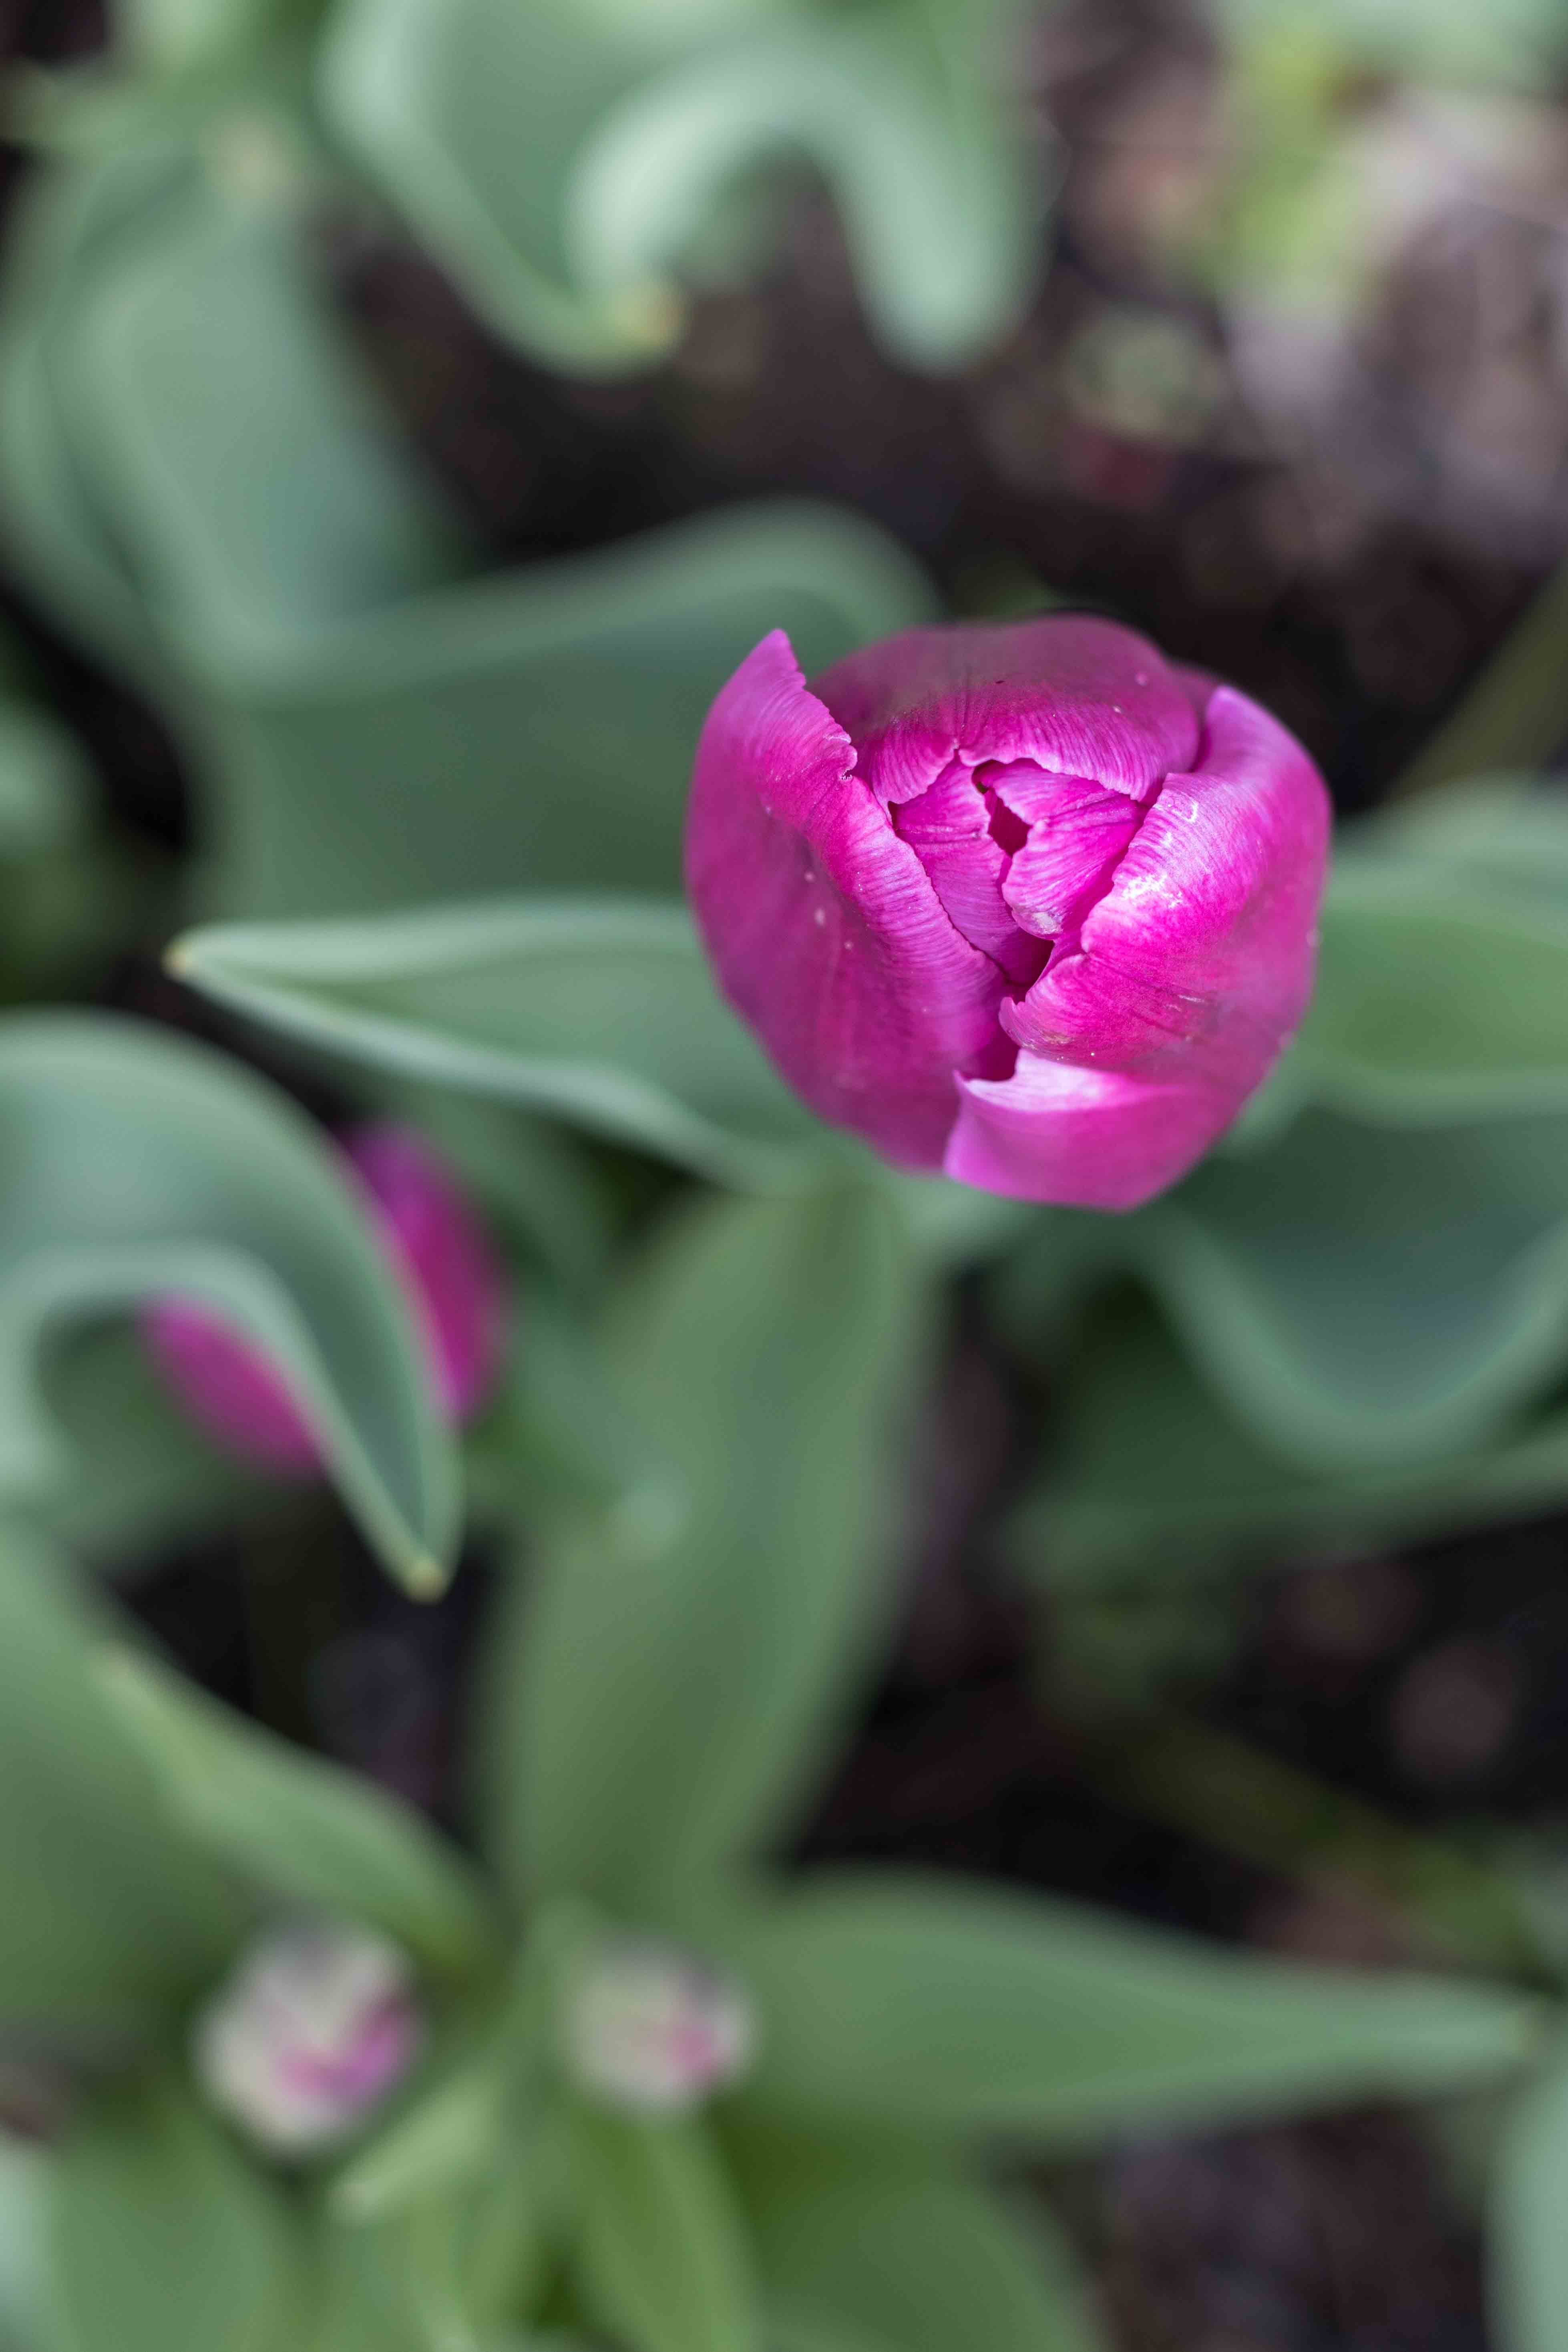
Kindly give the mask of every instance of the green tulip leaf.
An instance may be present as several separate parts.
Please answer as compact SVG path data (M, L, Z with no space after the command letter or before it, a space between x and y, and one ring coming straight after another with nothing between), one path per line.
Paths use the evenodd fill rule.
M718 1181L751 1184L798 1181L805 1163L833 1150L829 1133L801 1106L719 994L683 908L654 902L539 898L439 908L338 923L213 927L186 936L172 951L171 963L185 982L229 1006L306 1043L388 1070L528 1105L665 1156Z
M303 258L297 227L165 164L162 173L61 173L47 179L26 224L28 266L13 263L10 333L0 347L0 484L21 559L63 619L153 690L185 744L198 784L206 904L231 916L325 915L500 887L677 887L681 822L695 739L713 694L769 627L787 626L808 669L930 614L930 589L889 538L848 513L799 504L731 509L605 550L489 577L471 576L458 529L392 432Z
M1376 1125L1423 1125L1568 1109L1568 912L1543 905L1539 890L1503 898L1501 887L1478 888L1476 876L1419 870L1410 859L1380 869L1371 859L1341 867L1327 902L1319 985L1311 1007L1277 1084L1287 1097L1318 1103Z
M51 2213L51 2293L60 2314L64 2352L169 2352L172 2346L201 2346L204 2352L287 2352L300 2342L303 2245L282 2194L220 2128L169 2084L162 2082L93 2101L59 2146Z
M428 2188L422 2196L395 2199L395 2211L362 2207L346 2218L334 2194L321 2220L320 2245L325 2279L319 2352L500 2352L504 2321L534 2303L553 2254L558 2182L542 2173L538 2144L501 2149L492 2144L462 2180Z
M89 494L67 427L62 385L70 379L64 352L83 282L89 282L130 219L139 221L166 200L179 175L165 152L138 152L91 168L56 168L35 175L8 226L0 301L0 492L11 556L28 572L62 623L111 667L153 691L162 705L174 699L174 683L137 585Z
M332 2180L328 2209L339 2221L360 2227L395 2215L428 2198L467 2186L493 2167L504 2145L510 2085L503 2054L489 2041L466 2053L374 2138Z
M1066 1355L1049 1444L1006 1526L1008 1554L1025 1578L1056 1587L1145 1580L1161 1586L1186 1574L1207 1580L1229 1568L1328 1549L1366 1549L1380 1542L1416 1540L1550 1507L1568 1493L1568 1412L1559 1404L1509 1427L1492 1444L1391 1469L1344 1468L1317 1475L1272 1454L1219 1401L1146 1303L1121 1297L1094 1312L1081 1339Z
M583 2107L574 2120L574 2156L579 2224L574 2262L584 2304L604 2327L635 2352L761 2352L762 2339L744 2226L724 2170L702 2124L680 2119L645 2121Z
M1560 2050L1519 2099L1508 2119L1491 2187L1490 2259L1492 2317L1502 2352L1561 2352L1568 2336L1568 2241L1561 2223L1568 2194L1568 2059Z
M151 1659L121 1651L100 1662L100 1685L145 1753L172 1818L189 1837L243 1878L293 1904L374 1924L436 1973L463 1977L482 1965L490 1949L492 1928L481 1886L458 1853L408 1807L365 1779L288 1743L196 1690Z
M40 1370L43 1406L70 1459L91 1465L90 1477L63 1479L27 1497L28 1517L88 1565L111 1575L131 1574L181 1549L267 1519L289 1492L207 1440L172 1395L134 1329L122 1325L93 1324L72 1328L45 1352Z
M521 1891L586 1895L631 1918L668 1912L675 1893L769 1842L796 1811L886 1614L881 1560L889 1517L889 1443L921 1364L922 1283L899 1219L878 1192L844 1189L765 1202L710 1202L682 1217L618 1295L605 1341L613 1390L654 1451L661 1480L644 1504L575 1515L556 1531L491 1664L489 1785L496 1860Z
M966 362L999 339L1024 310L1037 271L1044 194L1006 97L1024 36L1023 11L992 0L947 23L941 8L902 5L833 22L806 14L684 59L627 97L586 142L569 185L564 238L583 280L605 291L664 283L696 246L721 193L756 155L792 153L818 172L836 197L870 320L889 352L901 363L935 370Z
M54 2352L56 2335L46 2302L46 2226L53 2168L52 2158L42 2146L0 2132L0 2352Z
M48 712L16 700L0 700L0 860L22 861L79 843L86 828L91 797L88 764L74 738Z
M454 1444L435 1413L420 1335L395 1266L328 1144L283 1096L214 1053L133 1022L70 1013L14 1015L0 1026L0 1137L11 1171L0 1227L0 1477L16 1489L47 1489L62 1475L61 1444L43 1412L35 1364L40 1338L61 1317L111 1313L154 1295L189 1294L228 1319L278 1366L366 1535L411 1589L430 1592L442 1584L458 1538L458 1496Z
M1215 1156L1175 1192L1129 1224L1128 1240L1201 1366L1234 1410L1282 1457L1314 1469L1404 1466L1490 1438L1519 1408L1543 1391L1562 1364L1568 1330L1568 1115L1479 1118L1433 1129L1382 1129L1315 1109L1300 1116L1276 1147L1252 1158Z
M1516 1992L1455 1981L1315 1972L1163 1934L1068 1902L939 1882L838 1874L830 1882L717 1916L706 1941L748 1987L766 2024L755 2070L739 2098L742 2111L796 2126L875 2126L957 2137L984 2133L1081 2143L1138 2116L1141 2125L1215 2122L1369 2096L1431 2094L1500 2076L1527 2061L1542 2029L1539 2005Z
M1005 332L1027 299L1043 198L1013 98L1025 26L1010 0L961 11L904 4L849 16L785 8L770 0L696 0L656 12L542 0L522 12L500 0L353 0L339 14L325 50L321 89L328 115L493 326L550 362L591 373L641 367L668 350L683 325L680 278L711 243L736 186L788 159L816 170L836 196L871 320L896 358L923 367L958 364Z
M795 2146L763 2168L742 2142L742 2163L772 2336L784 2352L948 2352L958 2343L975 2352L1089 2352L1100 2340L1089 2321L1087 2296L1037 2207L1026 2222L997 2198L961 2177L930 2163L834 2150L814 2139Z
M101 1629L74 1587L70 1569L34 1536L10 1526L0 1529L0 1885L5 1888L5 1931L0 1941L0 2018L7 2029L57 2031L100 2041L149 2028L222 1969L250 1910L223 1873L170 1827L140 1750L100 1695L92 1670Z

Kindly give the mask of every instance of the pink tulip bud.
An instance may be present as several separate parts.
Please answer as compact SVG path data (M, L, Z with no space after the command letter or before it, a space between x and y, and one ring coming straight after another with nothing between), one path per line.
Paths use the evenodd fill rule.
M416 1133L389 1125L361 1128L347 1141L345 1159L364 1192L424 1331L435 1401L449 1422L464 1421L482 1401L499 1371L505 1346L505 1286L501 1268L481 1223L446 1168ZM172 1297L151 1305L142 1317L143 1337L163 1377L193 1417L217 1441L263 1467L288 1474L304 1474L318 1465L317 1447L281 1377L262 1353L205 1305Z
M227 1983L198 2017L191 2043L196 2076L213 2103L272 2154L287 2158L314 2152L347 2137L409 2070L424 2035L408 1964L397 1948L362 1931L322 1925L288 1927L265 1934L246 1952Z
M918 628L844 659L807 688L782 631L764 638L719 695L700 742L688 828L687 875L697 920L722 987L790 1083L823 1118L857 1131L892 1161L1025 1199L1119 1211L1137 1206L1187 1172L1263 1079L1300 1020L1311 992L1330 811L1321 778L1280 724L1234 688L1172 665L1142 635L1100 618L1056 615L1018 625Z
M630 1941L606 1946L592 1956L566 2001L563 2028L563 2059L569 2076L590 2098L625 2112L652 2116L685 2113L746 2071L756 2038L751 2007L737 1986L680 1952L654 1943Z

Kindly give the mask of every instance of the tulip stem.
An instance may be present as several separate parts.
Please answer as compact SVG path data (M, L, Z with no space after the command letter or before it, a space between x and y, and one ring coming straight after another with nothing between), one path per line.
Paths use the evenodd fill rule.
M1080 1755L1087 1776L1101 1793L1275 1874L1352 1893L1399 1921L1430 1953L1559 1990L1563 1977L1531 1928L1519 1888L1507 1872L1423 1831L1408 1829L1373 1808L1231 1735L1173 1710L1163 1710L1087 1740Z
M1489 771L1535 769L1550 760L1568 740L1568 563L1550 578L1504 642L1417 758L1394 781L1389 796L1397 798Z

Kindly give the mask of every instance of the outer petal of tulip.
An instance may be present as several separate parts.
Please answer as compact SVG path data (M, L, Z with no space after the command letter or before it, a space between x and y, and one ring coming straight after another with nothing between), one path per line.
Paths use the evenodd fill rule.
M687 856L694 909L722 985L806 1100L898 1160L1018 1197L1104 1209L1131 1209L1177 1180L1228 1125L1296 1027L1310 994L1328 836L1328 797L1310 761L1283 728L1236 690L1169 665L1148 641L1108 621L1056 616L1011 627L916 630L848 658L806 688L781 636L765 640L718 699L699 751Z
M425 1334L432 1388L441 1411L452 1423L466 1420L481 1402L499 1372L506 1340L506 1290L503 1274L486 1233L450 1173L416 1132L381 1124L360 1129L349 1140L345 1157L365 1191ZM307 1475L318 1465L316 1445L283 1381L265 1357L204 1306L175 1297L155 1301L142 1317L143 1339L168 1384L192 1415L217 1442L264 1468L287 1475Z
M731 1001L760 1034L784 1076L823 1118L859 1131L895 1161L917 1167L939 1164L954 1117L953 1069L1000 1066L997 1013L1004 985L999 967L956 931L913 847L902 841L856 772L855 747L819 699L807 689L784 632L773 632L742 664L714 703L699 746L688 835L687 880L699 921Z

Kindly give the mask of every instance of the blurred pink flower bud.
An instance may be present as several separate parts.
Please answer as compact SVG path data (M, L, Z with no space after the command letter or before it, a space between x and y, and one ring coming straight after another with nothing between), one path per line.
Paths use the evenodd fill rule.
M1236 1116L1293 1032L1310 996L1331 812L1321 779L1298 742L1237 690L1168 663L1147 639L1101 618L1056 615L1018 624L917 628L844 659L807 687L782 631L764 639L719 695L699 744L687 838L687 877L697 920L723 988L791 1084L823 1118L856 1130L893 1161L1026 1199L1119 1211L1137 1206L1183 1175Z
M345 1157L365 1192L425 1333L435 1398L448 1421L461 1422L481 1403L500 1368L507 1329L503 1270L478 1218L446 1167L416 1132L391 1125L372 1125L353 1132L347 1140ZM142 1318L142 1335L163 1375L192 1416L216 1439L260 1465L284 1473L305 1473L317 1465L317 1447L284 1382L263 1354L205 1306L175 1297L153 1302Z
M258 1938L195 2023L192 2045L195 2073L210 2101L270 2152L282 2157L306 2155L347 2137L408 2071L423 2040L423 2021L413 1996L411 1969L401 1951L383 1939L357 1929L313 1924L274 1930Z
M675 2115L688 2111L741 2075L750 2063L756 2040L752 2010L740 1988L679 1950L647 1941L606 1945L593 1955L569 1994L563 2021L563 2054L567 2072L579 2088L605 2105L641 2115Z

